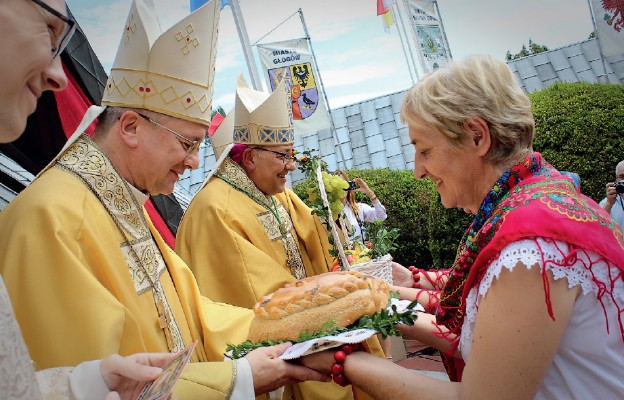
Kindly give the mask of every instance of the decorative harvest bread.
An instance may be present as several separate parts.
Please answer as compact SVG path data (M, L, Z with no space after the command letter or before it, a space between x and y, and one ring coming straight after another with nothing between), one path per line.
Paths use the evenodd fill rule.
M273 293L263 297L254 307L255 316L250 326L249 339L254 342L270 340L296 340L302 332L313 332L321 330L331 318L337 326L346 327L365 315L370 315L385 308L389 300L389 286L380 279L354 271L341 271L321 274L291 283Z

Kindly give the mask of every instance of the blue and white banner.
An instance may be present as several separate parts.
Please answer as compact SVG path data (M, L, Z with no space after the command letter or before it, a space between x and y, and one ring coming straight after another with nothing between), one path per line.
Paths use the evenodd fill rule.
M418 44L419 55L424 64L425 72L429 73L450 61L450 54L439 16L435 9L433 0L406 0L406 7L415 39Z
M314 72L313 63L313 58L306 39L296 39L266 44L257 45L261 63L266 75L268 86L272 92L283 79L287 79L287 87L291 93L293 120L295 134L301 134L319 131L330 127L330 117L323 96L321 87Z

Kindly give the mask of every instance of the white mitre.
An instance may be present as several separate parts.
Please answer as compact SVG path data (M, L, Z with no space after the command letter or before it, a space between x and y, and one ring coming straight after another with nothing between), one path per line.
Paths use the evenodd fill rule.
M227 147L229 145L233 143L233 139L234 119L235 113L234 108L228 112L223 120L214 133L210 138L211 143L215 154L215 158L219 159L222 154ZM229 154L229 148L228 151Z
M286 81L282 80L272 93L268 93L251 89L241 76L238 81L235 104L234 134L233 139L234 143L256 146L264 146L294 144L294 137L292 107L290 93L286 89Z
M215 164L207 175L200 189L208 183L219 169L235 144L242 144L254 146L264 146L294 144L294 136L291 99L290 94L286 89L286 82L282 81L272 93L268 93L251 89L241 74L238 79L235 100L235 108L229 112L214 133L210 138L217 160Z
M113 66L105 88L102 105L139 108L206 125L210 125L218 30L219 13L219 0L212 0L199 8L162 34L160 29L151 0L134 0L131 7Z

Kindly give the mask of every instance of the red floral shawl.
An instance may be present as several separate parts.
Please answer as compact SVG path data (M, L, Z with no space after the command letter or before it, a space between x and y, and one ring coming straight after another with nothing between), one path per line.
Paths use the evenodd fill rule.
M542 159L540 153L533 153L504 173L489 191L474 219L461 241L454 264L450 271L449 279L443 290L436 314L438 324L449 328L449 333L439 333L453 342L453 351L443 355L443 360L451 381L460 381L464 365L463 360L452 357L458 344L466 308L466 299L471 289L479 284L491 262L497 258L503 248L513 242L530 237L543 237L567 242L572 250L563 262L563 266L574 264L576 252L580 249L593 251L619 268L619 273L608 282L600 282L592 272L593 281L599 286L598 298L602 303L604 295L613 298L613 281L623 279L624 263L624 239L621 231L606 212L592 200L579 193L570 178L560 173ZM549 313L553 317L550 301L548 280L544 274L544 287ZM619 328L624 341L624 310L618 307Z

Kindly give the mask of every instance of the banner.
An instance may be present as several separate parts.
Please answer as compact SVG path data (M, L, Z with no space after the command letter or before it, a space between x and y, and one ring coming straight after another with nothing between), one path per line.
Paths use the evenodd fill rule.
M603 56L607 57L615 55L624 54L624 1L591 0L591 4L595 20L596 32L602 52Z
M266 44L257 45L261 63L266 73L268 87L272 92L282 79L287 79L287 87L290 91L292 99L292 106L295 134L314 132L329 128L331 125L327 107L323 97L320 85L314 72L313 63L313 58L306 39L296 39Z
M433 0L406 0L406 6L410 20L412 31L418 44L419 55L424 64L425 72L429 73L448 62L450 59L448 48L440 19L435 9Z

